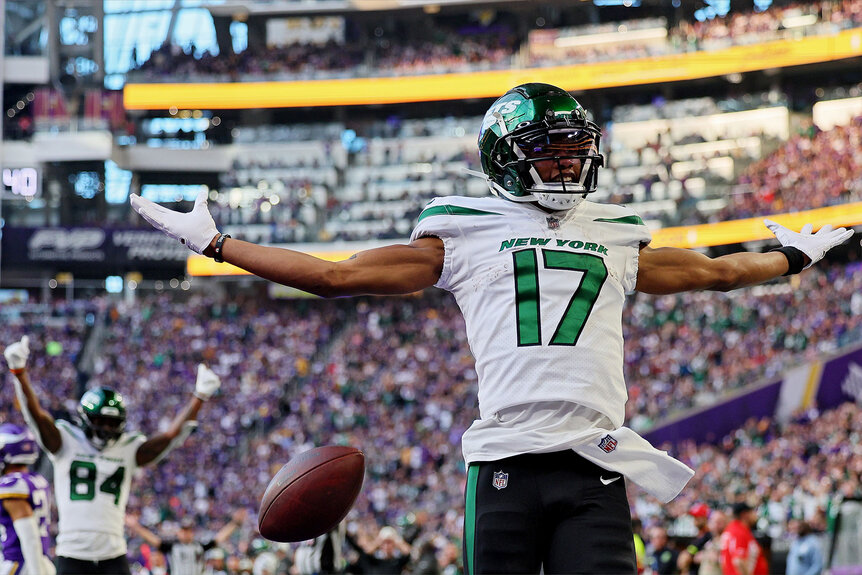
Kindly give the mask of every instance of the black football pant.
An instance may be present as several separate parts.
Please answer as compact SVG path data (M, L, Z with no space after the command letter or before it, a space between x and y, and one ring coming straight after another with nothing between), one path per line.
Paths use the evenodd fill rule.
M122 556L102 561L97 561L81 560L62 556L58 556L56 561L57 571L57 575L131 575L129 563L126 556Z
M637 571L630 511L626 495L625 479L617 473L607 471L569 450L555 453L522 455L496 461L475 463L469 466L466 499L464 535L464 575L495 574L579 574L634 575Z

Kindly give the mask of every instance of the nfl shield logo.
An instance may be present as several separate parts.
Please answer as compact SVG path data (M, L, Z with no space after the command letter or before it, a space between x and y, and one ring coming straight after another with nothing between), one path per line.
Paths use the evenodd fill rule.
M508 473L504 473L501 469L501 471L495 472L494 471L492 484L496 489L500 490L507 487L508 483Z
M560 228L560 221L557 217L550 216L546 218L546 219L549 229L555 230Z
M607 453L614 451L616 447L618 442L613 437L608 434L601 439L598 445L600 449Z

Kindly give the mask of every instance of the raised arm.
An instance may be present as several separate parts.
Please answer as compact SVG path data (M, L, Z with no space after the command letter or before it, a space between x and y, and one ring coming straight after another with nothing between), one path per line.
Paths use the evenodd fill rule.
M221 546L228 540L235 530L241 526L247 515L247 510L244 508L240 508L235 511L232 516L230 521L225 524L216 534L213 539L213 541L217 546Z
M640 250L636 290L652 294L666 294L697 290L709 290L726 291L758 284L786 274L797 273L823 258L828 250L845 242L854 232L842 228L834 229L830 226L823 226L816 234L812 234L812 225L806 225L801 232L794 232L769 220L764 220L767 226L782 244L782 248L766 253L743 252L712 258L695 251L677 248L655 248L644 247Z
M325 297L333 297L364 294L377 294L382 295L411 293L433 285L438 280L443 268L444 250L442 241L438 238L422 238L407 245L395 245L363 251L345 261L331 262L291 250L261 246L234 239L219 233L207 207L206 192L201 192L192 211L187 213L173 211L133 194L131 200L132 208L156 228L185 244L194 251L232 264L263 278Z
M37 435L42 446L51 453L55 453L62 448L62 437L57 427L54 419L48 411L42 408L31 384L27 368L27 362L29 355L29 338L25 335L20 341L10 345L3 352L11 372L16 378L15 389L22 413L27 424Z
M158 461L183 442L196 426L197 415L204 402L208 400L216 393L220 386L220 381L217 375L203 364L199 364L194 394L189 400L184 408L177 415L165 431L155 435L140 445L136 453L136 463L141 466Z
M132 515L127 515L125 519L125 525L130 531L140 537L155 549L159 549L162 543L162 538L152 531L140 524L138 518Z
M174 419L166 430L153 436L140 445L136 453L136 462L140 467L154 462L163 457L179 442L175 441L183 435L187 436L186 429L186 424L196 420L199 411L203 403L199 398L192 396L182 410Z

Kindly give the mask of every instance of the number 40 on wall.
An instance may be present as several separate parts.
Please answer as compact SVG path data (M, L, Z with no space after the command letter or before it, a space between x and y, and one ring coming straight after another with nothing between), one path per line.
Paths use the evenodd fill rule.
M2 170L2 179L5 190L11 191L14 195L19 195L25 198L31 198L36 196L39 188L38 183L38 171L34 168L6 168Z

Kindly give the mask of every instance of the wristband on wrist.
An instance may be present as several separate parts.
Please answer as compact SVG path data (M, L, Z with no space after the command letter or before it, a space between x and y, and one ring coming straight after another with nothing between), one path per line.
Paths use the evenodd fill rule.
M208 401L209 397L205 397L204 395L197 393L199 392L195 392L194 391L193 396L204 402Z
M223 244L226 239L232 237L228 234L220 234L219 238L216 241L214 248L214 261L218 263L224 262L222 256Z
M21 367L23 368L10 368L10 370L9 370L12 374L17 375L22 373L26 371L26 367Z
M805 263L805 254L797 248L790 246L783 246L769 251L777 251L782 253L787 258L789 267L788 271L784 274L784 276L796 274L803 270Z

